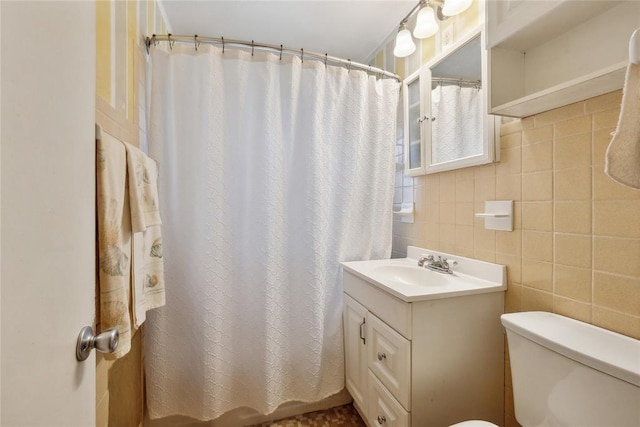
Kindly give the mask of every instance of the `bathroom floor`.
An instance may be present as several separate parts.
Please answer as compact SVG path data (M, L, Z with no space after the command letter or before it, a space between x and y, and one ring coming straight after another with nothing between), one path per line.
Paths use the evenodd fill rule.
M354 427L366 427L365 423L360 417L352 404L347 405L320 411L313 412L272 422L257 425L256 427L331 427L335 426Z

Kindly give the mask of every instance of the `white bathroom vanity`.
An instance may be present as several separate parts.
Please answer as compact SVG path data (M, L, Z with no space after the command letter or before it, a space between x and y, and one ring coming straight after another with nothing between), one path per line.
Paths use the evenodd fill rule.
M463 420L480 419L503 425L504 336L500 321L503 311L506 286L506 267L499 265L410 246L407 258L386 260L344 262L344 319L346 366L346 386L353 398L356 407L369 426L434 426L447 426ZM447 259L452 271L451 275L417 266L422 257L424 266L427 255Z

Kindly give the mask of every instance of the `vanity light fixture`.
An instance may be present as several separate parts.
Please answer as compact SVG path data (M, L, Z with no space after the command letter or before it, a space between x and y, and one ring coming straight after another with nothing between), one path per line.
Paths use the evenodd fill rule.
M439 28L438 23L437 23L434 10L428 2L423 5L419 11L417 16L416 25L413 32L414 37L421 39L430 37L434 35L438 32Z
M400 29L396 37L394 52L395 57L405 57L411 55L416 49L415 43L413 41L411 34L406 25L406 22L403 21L400 26Z
M472 4L472 0L446 0L442 8L442 14L445 16L454 16L462 12L468 8Z
M394 53L395 57L405 57L411 55L416 49L415 44L412 39L411 34L407 27L408 20L418 11L416 25L413 32L413 36L419 39L427 38L434 35L438 32L439 28L436 17L441 21L465 11L472 4L473 0L421 0L400 23L400 28L396 38Z

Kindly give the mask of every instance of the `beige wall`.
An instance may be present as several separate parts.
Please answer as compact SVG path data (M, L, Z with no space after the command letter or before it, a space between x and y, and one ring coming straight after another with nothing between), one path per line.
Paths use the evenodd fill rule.
M166 22L156 0L96 0L96 122L108 133L121 140L137 146L145 142L146 136L145 108L146 82L145 70L146 52L144 45L144 36L155 33L162 34L168 32ZM130 353L115 361L105 359L99 353L96 359L96 426L139 426L143 423L144 407L143 362L142 341L143 327L133 335Z

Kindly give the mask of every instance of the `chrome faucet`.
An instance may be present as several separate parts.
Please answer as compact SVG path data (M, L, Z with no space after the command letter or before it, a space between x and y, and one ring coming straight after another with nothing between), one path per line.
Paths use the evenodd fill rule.
M426 256L422 256L418 261L418 266L421 267L425 267L425 262L426 262L430 263L434 261L434 256L430 254Z
M453 260L447 260L438 255L438 259L436 260L433 255L429 254L429 255L421 257L418 262L418 266L427 268L431 270L443 273L449 274L453 274L453 271L451 269L451 265L457 265L457 261Z

